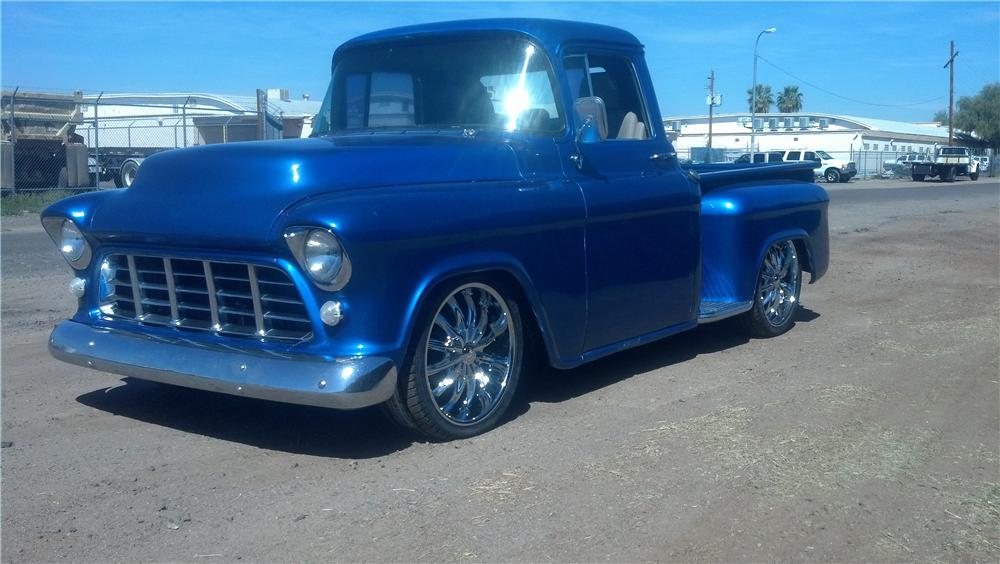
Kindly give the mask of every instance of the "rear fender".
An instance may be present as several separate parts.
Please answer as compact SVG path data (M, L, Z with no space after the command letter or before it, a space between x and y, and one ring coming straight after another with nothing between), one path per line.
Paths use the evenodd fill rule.
M706 301L751 301L759 267L767 248L778 240L794 240L803 259L803 270L811 273L813 283L827 271L828 259L827 193L815 184L788 183L756 186L736 186L713 193L703 200L702 236L703 256L702 299Z

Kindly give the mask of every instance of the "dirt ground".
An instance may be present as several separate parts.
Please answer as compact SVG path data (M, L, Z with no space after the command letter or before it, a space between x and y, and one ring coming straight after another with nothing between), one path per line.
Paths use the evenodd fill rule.
M474 439L444 444L426 443L389 425L376 410L338 412L219 395L119 378L57 362L46 351L47 332L75 306L66 289L70 272L33 218L4 218L2 228L2 556L3 562L76 561L768 561L1000 561L1000 327L1000 183L984 179L947 183L859 182L831 187L832 261L827 277L804 289L797 327L779 339L749 341L722 322L571 370L536 374L516 397L512 415L500 428Z

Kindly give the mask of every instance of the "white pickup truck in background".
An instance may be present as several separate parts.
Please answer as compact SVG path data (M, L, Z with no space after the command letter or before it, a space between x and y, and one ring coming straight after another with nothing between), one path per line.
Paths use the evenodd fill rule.
M734 163L751 163L765 163L815 161L816 176L821 177L830 183L843 182L849 182L857 173L856 162L834 158L823 150L814 150L796 149L794 150L775 150L753 154L745 153L736 159Z

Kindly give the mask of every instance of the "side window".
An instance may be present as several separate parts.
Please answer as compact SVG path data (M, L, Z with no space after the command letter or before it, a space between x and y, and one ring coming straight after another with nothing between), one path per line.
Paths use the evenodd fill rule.
M816 154L814 152L808 151L809 152L805 152L803 161L804 160L817 160Z
M789 151L786 158L787 161L797 161L801 160L801 151Z
M569 84L570 91L574 100L577 99L591 96L590 80L587 72L586 57L582 55L568 56L564 62L565 71Z
M755 153L753 156L753 162L756 163L763 163L764 161L764 154L760 153Z
M629 140L640 140L649 138L651 134L649 127L648 115L644 108L637 78L632 63L628 58L614 55L589 54L585 56L571 56L566 58L565 65L571 91L576 98L593 95L601 98L604 102L607 114L608 132L608 139Z
M768 162L783 162L783 152L769 152L768 155Z

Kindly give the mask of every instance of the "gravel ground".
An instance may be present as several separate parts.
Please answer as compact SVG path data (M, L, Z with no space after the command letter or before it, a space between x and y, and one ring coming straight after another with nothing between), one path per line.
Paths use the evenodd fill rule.
M218 395L120 378L55 362L46 351L47 332L75 306L65 289L69 271L34 218L4 218L2 226L2 557L3 562L74 561L731 561L997 561L1000 557L1000 415L999 183L985 179L952 183L864 182L831 187L832 262L828 277L804 289L797 326L781 338L748 341L723 322L570 370L539 373L522 389L507 423L482 437L445 444L426 443L385 423L376 410L337 412Z

